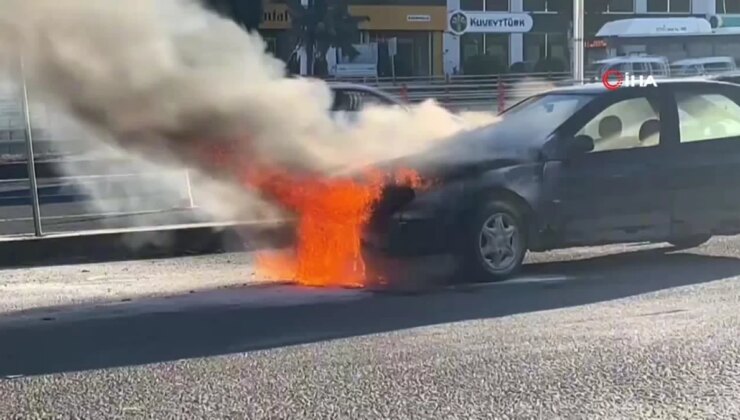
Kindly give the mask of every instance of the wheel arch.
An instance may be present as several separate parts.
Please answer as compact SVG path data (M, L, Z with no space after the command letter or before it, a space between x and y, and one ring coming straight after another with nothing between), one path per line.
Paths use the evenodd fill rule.
M468 220L483 206L495 201L501 201L514 206L519 211L524 223L527 227L527 242L531 244L538 243L536 214L534 208L525 197L511 189L503 186L496 186L487 188L470 195L466 201L466 205L460 210L458 220L463 221Z

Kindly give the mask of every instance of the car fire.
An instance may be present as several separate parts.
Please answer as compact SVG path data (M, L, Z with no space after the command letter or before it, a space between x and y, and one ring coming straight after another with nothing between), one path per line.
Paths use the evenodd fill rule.
M261 273L271 278L295 281L305 286L367 286L366 271L361 251L361 235L387 185L421 188L424 180L409 167L385 171L377 164L421 151L461 131L488 124L497 118L489 113L452 114L432 101L408 107L380 104L353 111L351 117L332 109L332 87L321 80L286 77L284 63L268 54L261 38L192 2L179 0L131 0L123 10L118 4L97 3L92 8L87 0L71 0L63 2L9 1L0 13L3 30L0 49L8 58L23 55L25 80L39 98L80 123L95 142L113 147L126 157L186 166L196 175L245 193L254 193L296 220L296 245L290 252L264 253L257 258ZM229 207L229 203L218 202L213 207ZM74 175L74 164L65 169ZM27 16L23 23L13 16ZM353 175L335 175L339 170Z
M257 256L257 268L260 275L269 279L294 281L303 286L320 286L363 287L367 285L365 264L361 251L361 234L371 216L374 205L380 198L386 185L404 186L417 189L424 188L426 184L415 171L408 169L398 169L389 173L375 168L365 169L357 176L346 176L334 177L308 172L291 172L283 168L267 165L256 165L248 160L240 159L238 154L216 147L200 155L202 159L236 175L245 188L254 189L264 197L289 211L296 219L295 245L289 251L263 252Z

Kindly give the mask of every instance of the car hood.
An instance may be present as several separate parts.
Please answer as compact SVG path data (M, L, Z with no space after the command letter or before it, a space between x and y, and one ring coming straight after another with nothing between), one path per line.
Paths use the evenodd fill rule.
M540 159L540 143L523 138L521 134L504 126L494 125L460 133L423 152L386 162L379 166L390 173L399 169L414 169L424 178L446 179L470 175L477 172L536 161Z

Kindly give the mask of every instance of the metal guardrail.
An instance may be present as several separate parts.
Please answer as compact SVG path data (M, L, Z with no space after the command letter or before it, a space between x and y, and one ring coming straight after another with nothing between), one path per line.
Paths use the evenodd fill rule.
M43 161L35 163L37 182L36 196L40 207L39 221L52 223L62 227L65 221L78 222L85 220L93 222L105 218L135 217L173 212L183 215L182 211L197 211L187 171L183 170L165 171L160 169L133 173L129 162L122 160L110 160L100 161L79 159L66 161L63 165L75 165L75 175L69 177L56 161ZM28 167L26 162L13 162L0 165L0 223L25 224L36 221L28 206L34 204L33 191L28 184ZM152 180L168 176L182 179L182 188L164 188ZM94 201L105 203L106 210L93 210L99 206L90 206ZM131 190L135 190L135 197L131 196ZM197 220L195 212L192 219Z
M486 103L490 103L492 107L496 106L502 93L508 102L542 92L556 85L574 83L571 73L520 73L518 74L488 75L455 75L422 77L370 78L363 77L353 78L330 78L325 80L359 83L367 85L395 95L413 103L419 102L429 99L434 99L444 106L456 110L473 107L477 108Z

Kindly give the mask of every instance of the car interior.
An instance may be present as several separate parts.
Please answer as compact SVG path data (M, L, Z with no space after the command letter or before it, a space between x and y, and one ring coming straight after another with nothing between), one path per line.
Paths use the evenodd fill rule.
M681 143L684 143L731 137L740 137L740 105L724 95L712 93L698 94L677 94L677 100L679 111Z
M657 104L653 104L645 97L627 99L616 103L608 107L583 127L577 135L589 136L594 142L594 152L657 146L659 142L660 126L660 119Z

